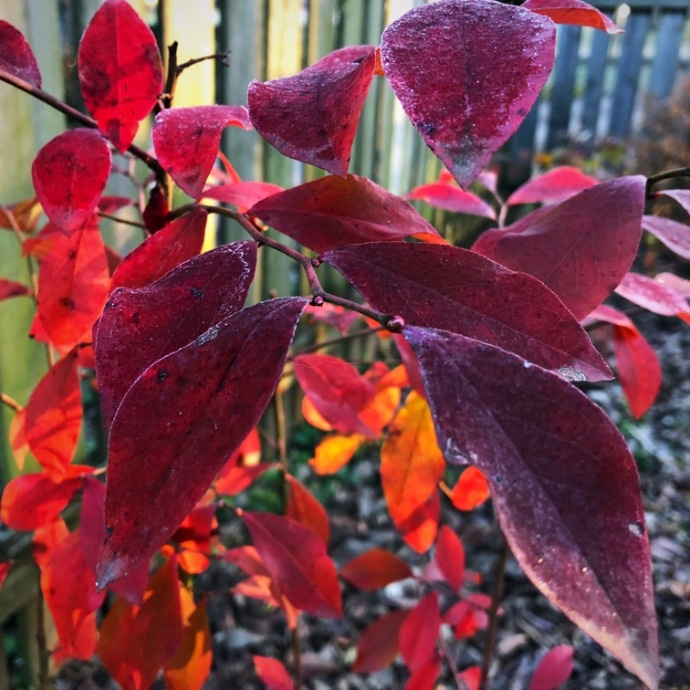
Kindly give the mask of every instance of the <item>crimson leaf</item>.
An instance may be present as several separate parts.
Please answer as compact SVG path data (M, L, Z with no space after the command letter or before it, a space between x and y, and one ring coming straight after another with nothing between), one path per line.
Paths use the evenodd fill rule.
M97 572L100 588L144 563L163 545L202 496L226 461L260 419L279 381L298 319L307 303L304 298L285 298L264 302L243 310L213 325L193 342L157 360L142 373L129 389L116 413L110 430L105 514L106 540L101 551Z
M414 8L387 28L382 36L381 55L386 76L412 123L436 156L443 162L464 190L474 180L493 154L517 128L535 101L553 66L556 31L552 21L528 11L488 0L447 0Z
M573 370L592 380L610 379L610 372L583 329L557 297L537 280L523 273L513 272L470 251L455 247L423 244L371 243L328 252L321 258L337 268L357 289L374 308L385 313L400 315L410 324L444 329L472 337L503 348L547 368Z
M295 76L266 82L252 81L248 88L248 104L250 116L257 131L273 146L285 156L322 168L333 174L345 176L350 162L351 150L360 114L374 73L375 46L352 46L335 51Z
M555 23L590 27L604 31L610 34L620 33L623 31L603 13L582 0L525 0L521 7L551 18Z
M403 332L417 354L434 418L439 443L449 461L474 464L486 475L502 529L517 559L536 587L585 631L628 666L651 688L658 687L658 655L649 545L637 468L622 436L606 415L579 390L551 373L498 348L448 332L409 327Z
M37 88L41 89L41 76L38 64L31 48L23 34L7 21L0 20L0 69L28 83Z
M92 216L104 191L111 170L111 153L106 141L98 132L90 129L78 128L59 135L47 143L38 153L32 165L32 177L35 191L48 218L67 235L83 227Z
M572 166L560 166L530 180L521 186L507 199L506 204L510 205L540 203L551 203L563 201L573 195L598 183L597 179L587 175L577 168Z
M210 173L218 151L223 130L226 126L233 125L248 130L252 128L246 108L238 106L212 105L183 108L173 108L161 111L156 117L152 133L154 148L161 164L180 188L194 198L198 198Z
M442 242L436 230L426 221L408 203L365 178L349 175L345 178L325 177L287 190L258 202L249 210L249 214L255 216L301 244L317 252L325 252L331 249L380 240L400 240L412 236L432 242Z
M582 319L609 296L630 268L639 245L645 200L645 177L633 176L606 181L583 191L557 205L538 209L507 228L491 229L480 236L472 249L510 268L528 273L539 279L554 291L578 319Z
M200 336L211 327L242 308L253 276L256 259L256 245L251 242L241 242L222 246L184 263L150 285L138 289L119 288L112 293L104 308L95 333L95 358L104 422L108 429L123 397L136 378L155 361L188 344Z
M134 140L140 121L150 113L163 89L163 68L155 37L133 8L124 0L106 0L95 13L81 40L78 53L78 70L81 89L86 108L97 121L99 128L122 154Z

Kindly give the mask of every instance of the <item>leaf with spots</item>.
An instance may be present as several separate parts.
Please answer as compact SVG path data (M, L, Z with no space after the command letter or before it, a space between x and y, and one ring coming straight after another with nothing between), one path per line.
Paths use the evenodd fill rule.
M144 370L129 388L116 412L110 429L105 514L106 540L101 551L98 568L99 586L104 586L145 562L170 538L185 517L202 497L223 465L258 422L278 384L298 320L307 302L304 298L285 298L259 303L214 323L193 341L160 357Z
M530 579L547 598L651 687L656 689L659 675L656 620L651 575L650 552L637 466L622 436L605 414L580 391L556 375L537 366L525 367L522 359L496 347L444 331L410 327L403 331L418 357L440 445L448 462L473 463L486 475L502 529L515 556Z

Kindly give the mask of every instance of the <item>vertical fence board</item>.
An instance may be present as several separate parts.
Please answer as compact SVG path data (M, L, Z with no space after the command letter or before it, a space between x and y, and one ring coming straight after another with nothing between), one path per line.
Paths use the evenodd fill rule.
M551 95L551 106L548 126L550 131L547 140L547 148L552 149L562 146L568 141L568 133L575 82L575 77L578 64L578 54L581 31L578 26L560 26L558 34L558 50L553 77L553 87Z
M597 133L600 109L604 87L604 83L610 39L608 34L600 31L595 31L592 41L591 53L587 62L587 76L585 88L581 126L588 136L589 145L593 146Z
M655 48L655 54L652 62L648 92L659 98L666 98L671 94L676 74L678 70L680 59L680 51L686 17L683 12L667 12L661 16Z

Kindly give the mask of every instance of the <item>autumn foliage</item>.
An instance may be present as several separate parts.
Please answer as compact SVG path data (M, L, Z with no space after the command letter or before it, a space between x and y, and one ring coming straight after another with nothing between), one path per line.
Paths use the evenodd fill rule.
M634 416L644 415L660 388L660 368L655 355L629 316L605 302L613 293L651 311L690 321L687 284L673 275L652 277L630 272L644 228L683 258L690 258L687 225L644 214L656 179L632 176L600 182L572 168L558 168L526 184L504 200L497 192L495 174L482 170L527 114L554 66L555 21L617 31L608 19L580 0L527 0L521 8L486 0L445 0L415 8L385 30L380 44L339 49L294 77L250 84L245 105L176 106L164 93L164 69L153 34L124 0L105 0L86 30L79 51L78 74L88 117L38 150L31 173L37 198L3 207L0 225L16 232L23 255L39 267L36 286L0 279L0 299L33 298L37 309L30 336L46 345L52 364L25 405L16 404L10 440L19 468L32 456L41 468L12 480L2 493L1 518L9 528L33 531L33 552L59 640L50 657L54 663L97 655L121 687L146 690L160 674L171 690L199 689L211 669L210 633L206 602L192 596L192 581L214 558L235 564L247 577L232 590L282 610L289 631L303 614L333 619L343 616L343 583L369 592L414 577L420 596L415 605L380 616L359 636L354 671L369 674L400 657L410 673L407 688L432 688L447 658L439 639L445 625L459 641L495 622L499 602L481 591L481 578L467 569L462 541L440 518L442 501L467 512L491 497L504 537L525 573L545 596L650 687L657 688L659 671L649 546L636 464L615 424L577 386L614 377L586 329L610 327L615 367ZM308 486L296 479L285 451L262 453L256 428L270 403L294 385L302 389L304 420L324 433L310 463L314 476L339 472L360 448L380 443L380 479L391 519L407 545L428 558L422 572L387 550L373 548L342 564L329 557L329 516ZM411 190L407 198L486 219L491 225L470 249L451 246L406 200L347 170L359 116L373 79L386 79L418 133L446 167L438 181ZM226 157L212 176L224 128L255 129L282 154L331 173L285 191L269 183L240 180ZM115 151L142 160L149 168L147 205L139 209L146 239L125 258L104 245L98 221L135 202L104 196ZM358 323L399 355L397 367L376 360L366 370L293 340L315 320L343 334ZM246 306L259 252L281 251L303 268L309 288L307 296L282 296ZM27 41L7 22L0 22L0 79L44 101L40 72ZM82 387L98 388L108 452L102 467L74 464L82 417ZM275 466L283 476L283 514L235 508L233 498ZM534 675L532 690L555 688L571 673L572 647L549 651ZM208 214L226 215L247 232L247 239L201 253ZM255 655L255 672L269 688L289 688L300 682L280 660ZM247 543L228 548L218 537L216 512L224 504L246 528ZM318 275L326 262L364 298L358 302L324 291ZM153 114L152 153L132 145L141 122ZM478 688L486 668L454 669L459 687ZM70 503L80 504L81 523L69 530L61 514ZM171 209L171 184L191 197L189 203ZM506 226L507 211L522 205L529 211ZM445 482L452 464L464 467L453 487ZM687 191L665 192L690 211ZM268 225L303 248L265 235Z

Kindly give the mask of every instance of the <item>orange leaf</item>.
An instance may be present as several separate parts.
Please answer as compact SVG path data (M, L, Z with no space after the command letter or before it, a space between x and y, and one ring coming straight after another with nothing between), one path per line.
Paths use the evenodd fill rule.
M400 630L409 613L407 610L396 610L383 615L368 626L362 634L357 646L357 656L353 665L353 672L358 673L372 673L385 668L392 663L399 651L398 639Z
M334 474L348 463L363 443L367 441L367 437L359 434L345 435L336 434L325 437L315 449L315 457L308 462L316 474L323 475Z
M467 511L472 510L486 501L490 495L490 491L489 486L484 476L480 470L474 467L468 467L460 476L452 492L451 499L453 504L457 509Z
M215 514L217 507L216 503L208 505L197 505L183 521L171 540L179 544L181 551L178 555L178 565L189 574L199 574L207 568L210 562L208 556L211 552L211 534L218 526Z
M340 573L341 577L362 590L368 591L381 588L393 582L412 577L413 573L405 562L391 553L380 548L373 548L354 558L341 568Z
M38 566L42 569L47 565L55 548L69 536L69 532L65 523L59 516L51 522L42 526L35 530L32 541L32 555Z
M254 655L253 659L257 674L263 683L271 690L292 690L294 686L289 674L283 664L276 659Z
M330 537L330 528L328 515L322 504L313 496L309 490L294 477L288 474L284 477L289 487L286 515L308 527L321 538L327 547Z
M18 469L23 471L26 457L30 449L26 437L25 429L26 419L26 408L22 408L19 412L16 413L10 424L9 431L9 440Z
M436 537L440 512L440 503L438 491L434 491L430 498L410 515L396 526L404 540L409 546L419 553L425 553L433 543Z

